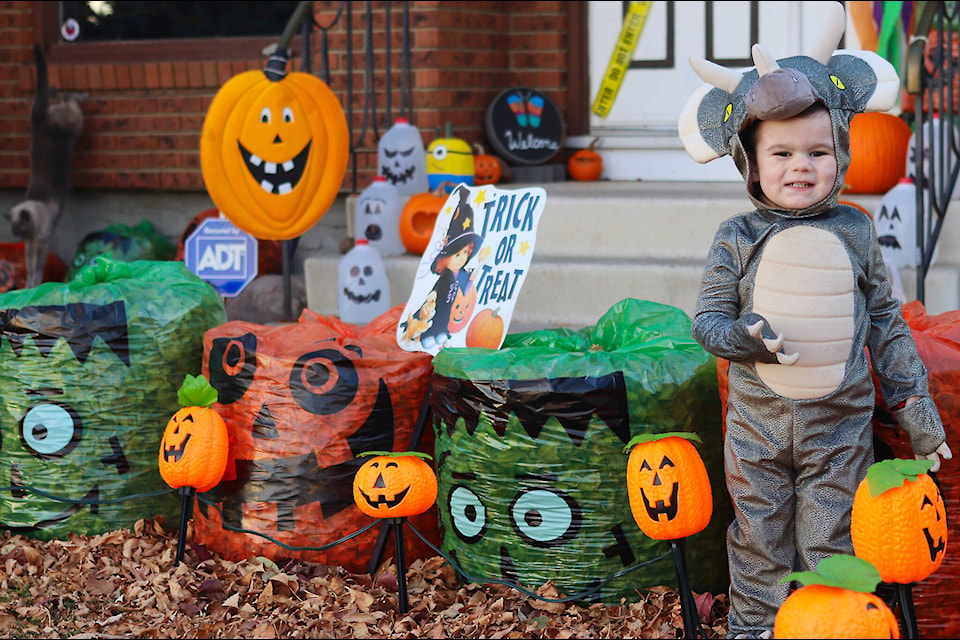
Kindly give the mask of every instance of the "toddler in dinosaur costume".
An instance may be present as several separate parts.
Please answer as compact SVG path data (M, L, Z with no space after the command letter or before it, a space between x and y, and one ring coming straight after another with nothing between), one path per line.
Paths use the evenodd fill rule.
M872 222L857 209L838 204L837 196L849 163L849 124L855 112L890 110L901 87L892 66L873 52L834 51L845 26L842 4L831 3L825 33L809 55L774 60L760 45L753 46L756 68L740 74L704 61L690 61L706 84L690 98L680 118L680 135L689 154L701 163L730 153L745 180L754 211L725 220L716 233L703 276L692 333L705 350L730 361L725 447L725 477L736 515L726 534L731 576L729 627L730 637L771 637L777 611L789 594L790 585L779 581L794 570L814 571L820 559L838 553L851 554L850 515L856 488L874 461L872 419L875 397L871 363L899 426L908 433L916 457L935 460L952 457L940 417L929 393L927 375L897 300L893 299Z

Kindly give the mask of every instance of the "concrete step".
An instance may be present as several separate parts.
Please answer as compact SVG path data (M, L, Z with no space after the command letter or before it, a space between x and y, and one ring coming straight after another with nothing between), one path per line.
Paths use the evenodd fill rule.
M579 327L592 324L613 304L626 297L645 299L673 306L693 315L705 258L718 225L725 219L751 208L740 183L623 182L603 181L594 183L565 182L542 185L548 196L538 231L536 251L514 311L511 331L557 326ZM926 278L926 307L931 314L960 308L960 221L952 206L941 234L939 257ZM302 257L308 307L321 314L337 314L337 269L341 256L337 251L324 250L307 253ZM383 258L391 284L391 304L404 304L411 293L420 256L407 255ZM851 195L843 197L872 212L882 200L880 196ZM904 290L912 300L915 296L915 271L906 268L902 272ZM348 235L352 232L352 204L349 199L345 207Z

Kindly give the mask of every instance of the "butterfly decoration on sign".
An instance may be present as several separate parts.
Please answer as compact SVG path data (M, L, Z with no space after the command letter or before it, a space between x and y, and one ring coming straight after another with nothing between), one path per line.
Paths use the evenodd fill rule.
M540 127L540 120L544 105L544 97L537 95L532 95L528 93L525 96L518 91L507 96L506 100L516 118L517 122L521 127L525 127L529 126L535 128Z

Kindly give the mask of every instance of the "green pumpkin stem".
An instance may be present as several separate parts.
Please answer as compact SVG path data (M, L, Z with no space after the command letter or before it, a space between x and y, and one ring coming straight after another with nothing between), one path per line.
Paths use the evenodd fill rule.
M218 392L209 382L204 375L194 376L186 374L184 381L178 391L178 401L183 407L196 406L209 408L214 403L218 401Z
M696 443L701 444L702 440L698 434L691 432L667 432L665 433L653 433L641 434L633 437L624 448L624 453L627 453L637 445L671 437L680 437Z
M795 580L806 586L811 585L821 585L865 593L872 593L880 582L881 577L878 569L868 561L851 555L837 554L822 559L818 564L816 573L808 571L794 572L783 578L778 582L783 583Z
M928 472L935 463L931 460L902 459L898 458L884 460L873 464L868 469L866 477L871 496L876 497L891 489L900 488L907 480L916 481L919 476Z
M357 458L371 456L398 457L412 456L427 460L433 460L432 456L426 453L415 451L400 451L396 452L388 451L371 451L358 454Z

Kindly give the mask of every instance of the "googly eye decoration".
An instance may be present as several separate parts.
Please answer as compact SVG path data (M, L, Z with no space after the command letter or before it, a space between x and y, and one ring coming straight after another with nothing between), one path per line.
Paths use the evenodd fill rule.
M842 114L848 121L857 113L869 111L889 111L896 103L900 90L900 80L893 66L875 52L855 50L835 50L845 29L845 13L841 3L825 3L824 31L807 54L774 60L771 54L759 44L755 44L752 51L755 67L741 73L702 59L690 58L691 66L705 84L698 88L688 100L680 115L678 129L681 140L689 155L701 164L730 153L730 141L748 122L748 118L757 119L756 105L764 105L764 110L758 115L777 111L778 103L798 100L798 91L785 90L784 82L773 81L783 69L794 79L800 74L806 78L816 98L826 105L835 119ZM779 117L790 117L780 110Z

